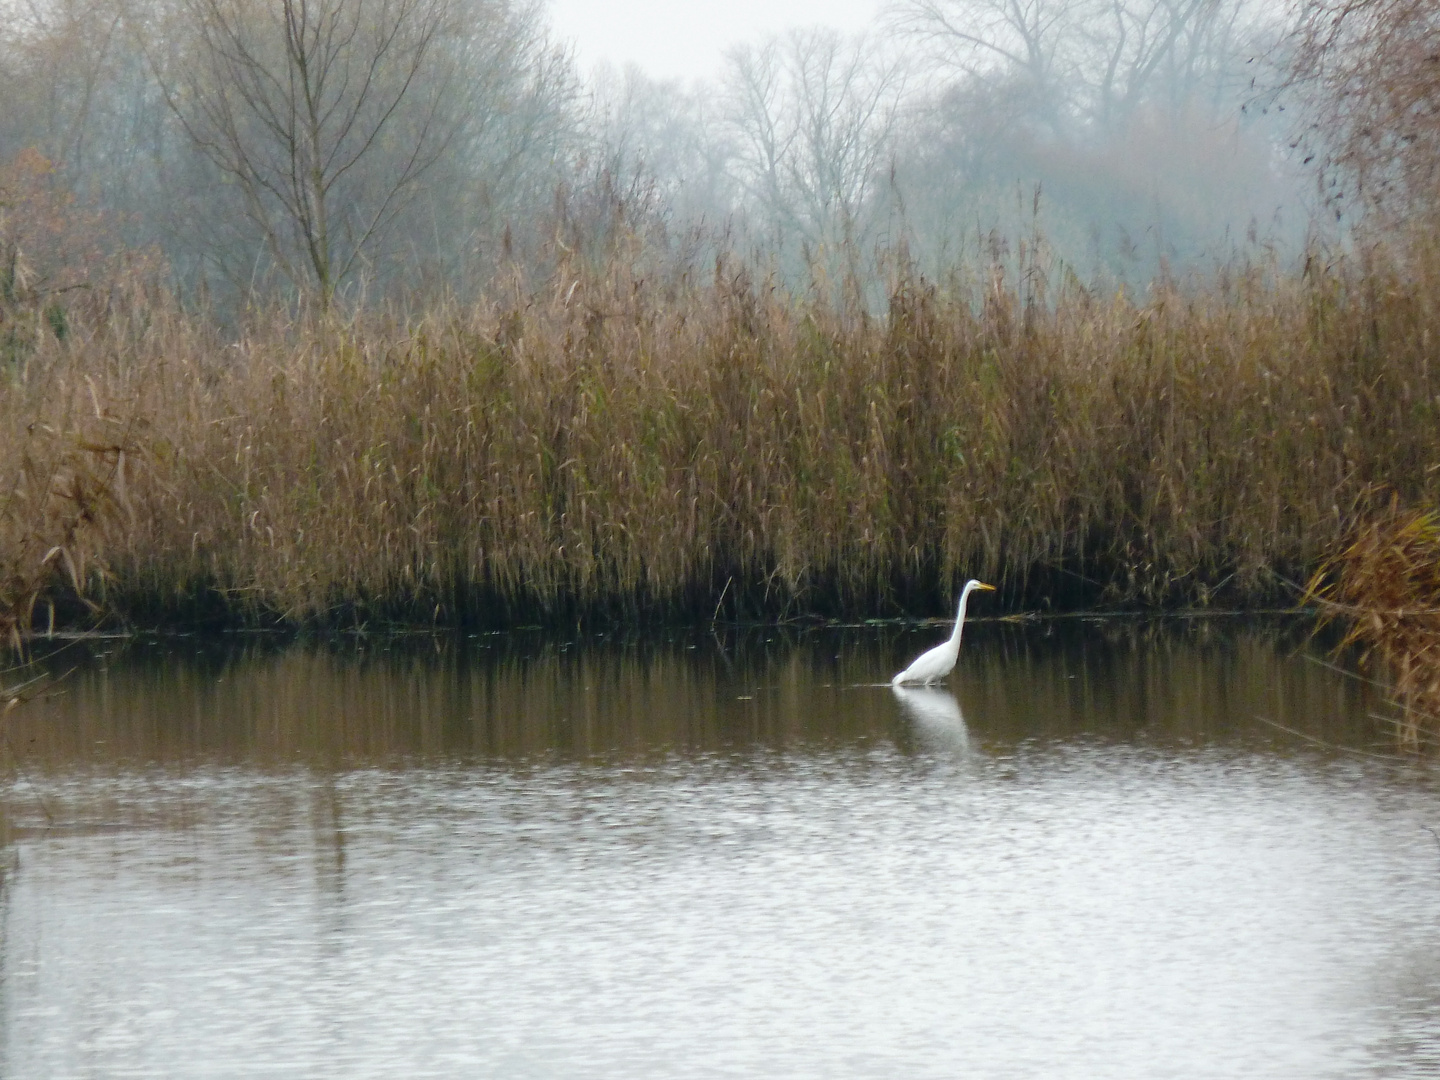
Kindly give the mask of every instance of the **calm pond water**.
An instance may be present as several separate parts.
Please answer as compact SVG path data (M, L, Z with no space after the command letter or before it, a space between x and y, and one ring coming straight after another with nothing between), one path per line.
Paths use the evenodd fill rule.
M137 642L66 650L51 663L75 668L51 696L9 716L0 799L0 1077L1412 1077L1440 1075L1440 840L1440 783L1431 767L1387 759L1379 696L1320 662L1300 632L1246 621L975 624L949 689L896 692L882 682L943 630L881 628L564 642L535 635L280 646Z

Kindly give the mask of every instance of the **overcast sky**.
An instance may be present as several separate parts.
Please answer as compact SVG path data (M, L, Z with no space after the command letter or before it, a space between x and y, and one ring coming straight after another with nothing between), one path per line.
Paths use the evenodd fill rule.
M881 0L550 0L550 18L557 35L574 42L582 71L604 60L618 67L633 61L653 77L691 79L715 75L726 47L796 26L828 25L849 33L869 28L881 6Z

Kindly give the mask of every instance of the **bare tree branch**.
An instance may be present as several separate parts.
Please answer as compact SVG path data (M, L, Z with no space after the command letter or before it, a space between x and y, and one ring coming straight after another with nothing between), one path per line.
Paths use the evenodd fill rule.
M276 263L298 287L313 289L325 305L410 197L421 176L442 157L469 120L467 88L456 83L454 49L439 48L442 38L463 36L454 0L277 0L179 0L195 37L179 63L177 89L167 91L167 100L196 145L239 189L249 218Z

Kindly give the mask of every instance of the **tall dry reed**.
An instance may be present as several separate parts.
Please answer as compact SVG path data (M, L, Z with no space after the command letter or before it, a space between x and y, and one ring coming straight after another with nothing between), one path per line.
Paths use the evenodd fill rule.
M1287 276L1258 269L1223 272L1205 284L1158 287L1141 300L1068 286L1048 294L996 271L943 286L897 272L886 313L790 293L736 263L697 276L643 276L623 257L598 267L563 261L552 279L532 287L517 279L477 305L437 304L417 316L255 317L236 339L154 297L119 301L60 340L48 337L0 389L0 454L11 463L33 419L93 398L92 417L127 419L123 516L94 553L106 566L105 598L116 615L145 623L206 620L338 624L380 619L453 623L945 611L958 581L974 574L1001 583L1009 605L1264 603L1318 566L1380 483L1415 501L1434 497L1440 478L1440 386L1430 360L1440 333L1440 251L1402 265L1374 258ZM22 521L0 522L5 553L24 543Z

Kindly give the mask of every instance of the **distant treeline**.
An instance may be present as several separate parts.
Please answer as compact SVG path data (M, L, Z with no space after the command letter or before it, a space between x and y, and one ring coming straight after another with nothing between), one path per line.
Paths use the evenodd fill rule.
M140 624L503 623L943 613L959 583L972 574L1000 584L1004 608L1282 603L1377 501L1429 502L1440 485L1440 248L1415 244L1401 253L1310 264L1297 276L1261 267L1223 272L1203 287L1156 286L1144 300L1001 270L937 284L896 265L887 312L788 292L743 263L724 259L686 278L641 276L639 250L598 268L560 260L556 275L475 304L437 305L419 314L257 313L233 340L162 293L117 289L105 303L61 317L36 307L0 381L0 534L7 619L70 622L87 611Z
M930 273L1028 232L1037 216L1051 246L1078 274L1141 285L1162 268L1208 267L1251 245L1302 239L1307 225L1290 120L1269 106L1284 73L1278 50L1295 20L1263 0L1041 0L895 0L867 37L811 28L737 45L714 80L690 85L654 80L638 70L582 72L532 0L40 0L5 6L0 35L0 255L23 254L33 287L60 289L93 282L97 260L139 250L162 263L175 286L231 318L254 298L314 294L352 304L424 293L481 296L499 266L519 262L540 275L556 231L572 250L604 238L614 204L656 244L684 251L758 251L794 285L816 264L835 274L863 272L873 248L905 243Z

